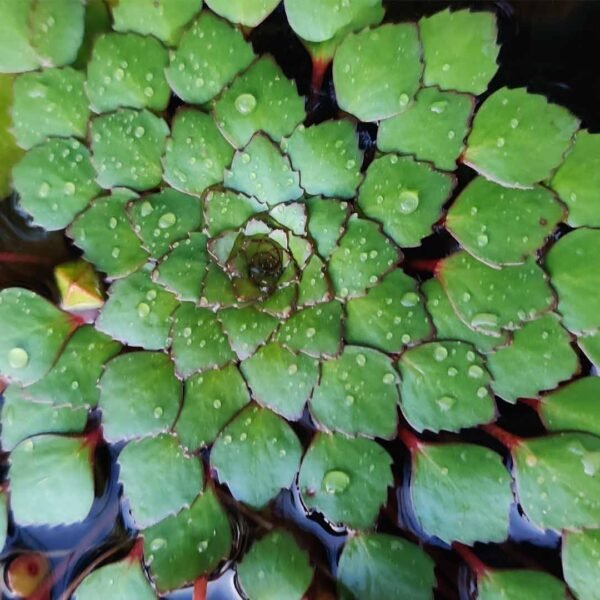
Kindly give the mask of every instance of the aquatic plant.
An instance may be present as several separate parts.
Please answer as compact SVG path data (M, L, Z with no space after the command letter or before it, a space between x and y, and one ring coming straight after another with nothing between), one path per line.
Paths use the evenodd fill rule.
M526 89L488 88L498 69L497 25L493 13L445 10L411 23L388 23L381 0L284 0L198 0L121 0L83 4L78 0L0 0L0 114L3 193L12 186L33 223L49 231L64 230L82 257L56 268L58 304L20 287L0 291L0 371L5 378L1 441L10 464L0 512L0 534L93 521L104 483L99 456L108 452L117 462L127 540L93 559L67 590L79 600L152 598L194 584L196 599L203 598L207 580L233 563L241 590L252 600L303 598L316 570L333 580L340 598L419 600L434 597L436 548L452 548L467 563L482 599L527 597L564 598L568 588L581 600L600 598L594 576L600 544L600 430L597 377L578 377L583 352L594 365L600 364L600 200L600 135L587 132L569 111ZM469 546L504 542L518 510L533 527L561 532L564 581L538 570L487 566ZM252 29L282 10L313 59L313 96L306 99L274 59L252 47ZM318 514L347 533L340 556L324 567L295 529L282 528L272 503L290 488L307 514ZM539 415L548 433L524 438L497 424L501 403L527 402ZM405 261L403 252L444 229L457 241L452 252L429 264ZM330 64L338 111L335 119L319 119L319 93ZM250 548L237 543L236 510L259 525ZM8 565L13 587L22 588L22 564ZM457 165L471 168L470 183L457 189ZM400 527L401 535L377 527L383 513ZM408 514L396 515L392 508L399 495ZM43 571L42 587L56 584L56 577ZM376 148L361 139L360 132L376 136Z

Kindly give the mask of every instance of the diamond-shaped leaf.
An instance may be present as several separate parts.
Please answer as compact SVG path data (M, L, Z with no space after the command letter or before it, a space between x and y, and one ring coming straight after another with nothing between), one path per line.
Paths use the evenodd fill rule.
M106 333L115 339L131 346L138 346L151 350L165 349L168 341L168 336L171 325L171 315L177 307L178 303L174 296L158 285L152 282L147 271L143 270L134 273L113 283L109 290L109 296L96 323L98 329Z
M278 4L280 0L207 0L206 3L213 11L234 23L238 23L247 27L255 27L261 23L275 8Z
M564 108L548 102L544 96L529 93L523 88L514 89L502 88L486 99L475 116L463 161L487 178L509 187L528 187L547 178L553 169L559 165L579 124L579 120L574 117Z
M210 190L204 197L204 202L205 220L209 234L214 237L226 230L241 227L249 218L258 213L265 211L267 207L254 198L226 190Z
M495 394L510 402L515 402L518 397L532 398L538 396L539 392L555 388L560 382L568 379L579 370L579 361L577 355L571 346L570 336L561 325L559 317L552 313L543 316L536 320L525 324L522 328L514 332L513 337L509 345L497 349L488 356L488 366L493 378L492 386ZM521 365L517 370L514 365Z
M299 548L291 534L284 530L277 529L268 533L259 540L255 542L238 567L238 578L245 593L250 600L262 600L280 598L288 600L301 600L310 584L313 576L313 571L309 563L308 553Z
M430 600L435 582L433 561L422 549L404 539L395 536L379 533L360 533L348 539L343 549L338 568L337 585L339 597L343 600L353 600L358 597L364 600L403 600L409 598L413 600Z
M558 579L545 572L524 570L495 570L486 572L483 576L478 579L477 587L479 600L499 600L505 598L517 600L527 600L537 596L549 600L563 600L568 597L565 585Z
M29 33L29 12L34 0L26 0L16 3L12 0L0 0L0 10L3 16L0 26L0 73L12 73L35 70L39 65L39 60L30 42Z
M391 438L396 433L398 396L398 377L389 358L376 350L354 346L346 346L340 357L322 362L320 379L310 400L311 413L317 422L329 429L352 435L360 434L372 437Z
M333 76L336 92L337 101L340 107L363 121L375 121L393 116L404 110L417 91L422 73L421 49L416 26L410 23L388 24L347 36L337 49L333 63Z
M176 430L184 446L192 450L211 444L221 430L243 407L250 402L250 395L245 382L237 367L232 364L219 369L213 369L190 377L185 384L185 395L182 409L176 425Z
M547 189L541 186L526 190L508 189L478 176L463 190L450 209L446 218L446 227L467 251L480 260L494 266L522 263L526 257L532 254L541 247L565 215L564 208Z
M434 170L429 164L406 157L399 158L395 155L386 155L374 160L368 168L365 180L360 188L358 202L360 207L367 216L382 223L383 231L402 247L418 246L422 238L430 234L434 224L441 216L441 208L448 198L454 186L454 176Z
M119 480L122 484L136 525L140 528L148 527L169 516L178 513L181 509L189 507L203 487L203 472L199 458L186 455L176 436L169 434L162 434L155 437L147 437L137 441L130 442L119 454Z
M63 69L48 69L38 72L21 75L14 81L14 101L12 109L13 132L18 143L22 148L29 149L36 145L45 141L47 137L85 137L89 110L84 88L85 76L80 72L68 67Z
M448 9L423 18L419 22L420 35L422 40L425 66L424 81L426 85L437 85L443 89L449 89L478 94L485 92L490 81L498 69L496 61L499 51L496 39L498 34L495 15L491 12L472 12L468 10L451 11Z
M218 502L215 492L209 487L198 497L189 509L185 509L176 515L166 519L144 531L144 554L157 588L162 592L179 588L212 571L222 559L227 557L231 549L232 539L231 527L225 512Z
M95 174L91 164L89 151L78 140L52 138L28 151L15 166L13 170L14 186L20 197L20 205L32 215L35 222L48 230L57 230L66 227L73 219L77 213L83 210L100 189L95 181Z
M316 243L317 249L319 253L323 258L327 258L335 248L338 241L344 231L344 224L348 218L349 208L348 203L332 199L325 199L318 197L306 199L309 215L308 229L310 234Z
M83 520L89 512L94 498L93 453L95 447L90 439L52 435L42 435L26 439L14 448L10 456L10 476L11 506L15 521L21 526L36 525L56 526L73 523Z
M471 345L461 341L440 342L436 341L407 350L401 357L398 363L402 381L400 387L402 412L412 427L418 431L428 430L436 432L443 430L454 431L492 421L496 413L496 408L490 388L490 377L483 360Z
M235 498L257 509L263 507L283 489L288 488L299 468L302 450L297 436L287 423L268 409L250 405L239 413L222 431L213 446L211 453L211 465L217 472L219 481L226 484Z
M499 455L487 448L470 444L419 444L413 453L413 470L411 476L410 492L414 511L418 522L426 534L436 537L447 543L458 541L469 545L475 542L502 542L508 537L509 507L513 500L510 475L503 466Z
M167 355L159 352L132 352L117 357L108 363L100 382L100 396L99 405L102 410L102 419L105 438L112 442L163 432L172 425L179 411L181 391L181 386L175 375L173 364Z
M597 369L600 369L600 330L595 330L595 331L585 336L578 338L577 343L579 347L584 353L586 356Z
M277 343L268 343L251 357L242 362L241 368L256 401L289 419L294 420L299 419L305 405L318 379L318 362L303 354L295 354L283 347Z
M350 438L337 434L329 434L318 432L304 456L299 476L299 485L305 505L310 509L318 510L329 520L338 523L343 523L354 529L361 529L371 527L387 497L387 488L392 485L391 457L381 446L374 441L362 438Z
M263 131L275 141L280 141L283 136L290 135L293 131L305 118L304 101L298 94L295 84L287 78L272 58L264 57L258 60L244 73L236 78L232 84L219 98L214 108L215 120L226 138L238 149L247 145L256 132Z
M162 176L160 158L163 153L168 133L168 127L164 120L145 110L119 109L115 112L97 117L90 124L91 144L93 153L92 160L98 174L98 183L105 188L119 186L128 187L138 191L153 188L160 183Z
M279 319L250 307L232 308L220 311L219 318L230 341L230 345L241 361L254 354L257 348L267 340L279 324Z
M9 288L0 291L0 325L2 332L0 339L0 373L14 380L27 384L34 383L48 372L61 350L68 336L74 327L68 314L57 309L54 305L32 292L21 288Z
M404 154L413 154L417 159L433 162L436 167L446 170L455 170L456 162L464 146L464 140L468 131L469 122L474 103L472 97L464 94L442 91L436 88L423 88L418 94L414 103L394 117L384 120L380 125L377 137L377 147L384 152L398 152Z

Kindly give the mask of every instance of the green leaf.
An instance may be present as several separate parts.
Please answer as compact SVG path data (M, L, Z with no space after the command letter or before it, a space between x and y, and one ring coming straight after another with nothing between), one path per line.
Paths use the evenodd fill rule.
M423 88L418 93L414 103L407 107L404 111L380 124L377 137L377 147L384 152L395 152L414 155L418 160L431 161L438 168L450 171L456 169L456 162L464 147L464 141L469 129L469 123L474 104L472 97L464 94L442 91L436 88Z
M360 218L354 213L348 221L346 231L339 241L337 246L330 256L329 271L336 294L342 298L359 296L364 294L368 288L375 286L383 275L390 270L400 259L399 251L381 232L378 226L373 222Z
M3 451L10 451L21 442L31 436L46 433L81 433L86 425L88 413L85 409L74 410L68 406L55 407L30 401L26 394L30 390L20 388L15 385L11 385L3 392L4 400L2 407L2 431L1 438Z
M55 435L43 435L27 439L14 448L10 456L10 481L11 507L15 521L21 526L39 525L54 526L82 521L88 514L94 499L94 478L92 469L94 446L91 441L84 438L70 437Z
M206 271L209 259L207 248L207 238L203 233L193 232L183 239L173 243L172 248L160 261L153 274L153 279L173 293L181 300L198 301L202 284Z
M395 269L383 278L380 284L368 291L365 297L350 299L346 305L347 319L345 325L345 336L348 343L371 346L389 353L397 353L402 351L406 345L411 345L432 337L433 330L422 296L418 293L416 282L399 269Z
M114 23L114 29L118 31L132 31L144 35L151 35L170 45L176 44L184 27L199 13L203 3L202 0L178 0L174 2L170 0L119 0L112 4L112 12Z
M48 230L56 230L64 228L72 221L76 214L83 210L100 189L95 181L95 175L87 148L75 139L55 139L50 139L27 152L16 165L13 170L13 180L15 189L20 196L20 205L31 214L36 223Z
M203 285L200 301L201 306L207 306L213 308L217 307L222 308L231 306L237 302L237 298L233 292L231 281L218 265L209 262Z
M318 432L304 456L299 476L299 484L304 504L310 509L317 510L332 522L345 524L353 529L371 528L378 515L380 508L386 501L388 488L393 482L390 466L392 462L390 455L376 442L362 438L348 438L341 435Z
M296 85L287 78L274 60L267 56L259 59L246 71L235 79L231 86L223 93L216 103L214 109L215 120L225 137L237 148L245 147L257 131L263 131L275 141L279 142L283 136L289 136L305 118L304 101L298 94Z
M144 554L157 588L161 592L177 589L214 570L221 560L227 557L230 551L232 542L231 528L226 513L220 505L212 488L208 487L204 493L198 497L190 508L182 510L178 515L170 517L143 532L144 540Z
M209 187L223 181L225 168L230 164L235 151L223 137L212 119L209 115L193 109L186 108L178 111L172 123L172 134L166 145L166 152L163 162L165 170L164 179L174 187L188 193L199 195Z
M180 239L191 230L199 228L203 221L201 204L199 199L166 187L160 193L148 195L143 198L131 202L127 209L134 230L141 240L144 247L153 257L159 258L167 252L174 241Z
M303 193L299 185L299 174L291 168L289 159L281 154L277 147L267 138L260 134L255 136L243 151L236 152L230 169L225 171L225 182L226 186L249 196L253 196L259 201L271 207L280 203L298 199Z
M498 34L495 15L491 12L472 12L468 10L452 11L448 9L427 17L423 17L419 22L420 35L422 40L425 66L424 77L425 85L437 85L443 89L449 89L478 94L485 92L489 83L498 69L497 60L500 48L496 42Z
M143 270L134 273L113 283L109 289L109 297L102 310L96 322L97 328L109 335L114 339L131 346L139 346L149 350L159 350L167 346L172 314L179 304L174 296L158 285L152 282L147 272Z
M423 238L431 233L434 223L440 219L442 212L442 207L449 197L455 184L454 176L434 170L428 163L418 162L409 157L399 158L395 155L386 155L374 160L368 168L365 180L359 191L358 204L368 217L382 223L383 231L402 247L418 246Z
M79 48L83 40L85 11L84 4L79 0L54 0L50 2L29 2L29 12L28 19L30 42L37 55L41 67L57 67L72 63L76 59Z
M336 0L285 0L285 9L290 26L303 39L310 42L323 42L349 31L357 31L369 25L375 25L381 22L385 13L381 0L358 0L341 4Z
M316 243L319 254L324 258L328 258L331 253L335 248L340 237L344 230L344 224L348 218L349 208L349 204L345 202L332 199L324 199L320 197L314 198L307 198L306 203L308 207L309 215L308 229L311 236Z
M22 148L29 149L43 142L49 137L72 137L85 138L89 110L84 88L85 76L80 72L68 67L63 69L48 69L33 73L25 73L14 80L14 97L12 110L13 126L12 130L18 143Z
M454 444L419 444L413 456L413 467L410 492L415 516L426 534L436 537L447 543L456 541L471 545L475 542L502 542L508 537L509 507L513 500L510 476L502 464L501 457L493 451L477 445L452 443Z
M558 295L558 311L562 317L563 323L571 332L581 335L592 333L600 327L600 297L597 292L600 281L600 271L597 266L600 255L600 230L582 228L570 232L559 240L550 250L546 256L545 265L550 275L551 282Z
M600 438L582 433L562 433L538 438L523 440L512 450L517 486L517 492L520 503L527 516L534 524L543 529L576 529L589 527L594 528L600 524L600 444Z
M171 515L177 514L181 509L189 507L203 487L203 473L201 463L197 457L186 455L176 436L169 434L162 434L155 437L149 437L128 443L119 455L119 480L122 485L137 527L142 528L150 526Z
M11 0L0 0L0 12L3 17L0 23L0 73L15 73L37 69L39 65L39 59L31 45L29 27L29 18L30 8L35 0L25 0L18 2Z
M291 137L284 142L283 147L290 157L293 166L300 174L300 183L307 194L332 196L340 198L353 198L362 177L360 170L363 160L363 154L358 145L358 137L355 126L347 120L331 120L306 128L302 124L295 130Z
M241 32L205 10L182 36L177 48L172 55L170 64L166 71L166 77L173 91L185 102L193 104L204 104L216 97L235 76L249 66L255 57L251 46L244 38Z
M303 354L294 354L277 343L268 343L252 356L242 362L241 369L256 401L290 420L296 420L300 418L304 407L318 379L318 362Z
M133 199L137 198L137 194L124 188L114 188L110 195L94 200L84 212L80 214L70 226L67 232L77 246L82 249L85 258L106 274L110 278L118 278L129 274L143 266L149 257L146 252L141 246L140 241L133 231L125 209L126 205Z
M92 161L98 173L97 181L104 189L119 186L128 187L138 191L153 188L160 183L162 176L160 158L164 150L168 133L168 127L164 120L145 110L119 109L115 112L92 119L90 127L93 156Z
M600 135L581 130L577 132L572 146L564 161L552 177L550 185L568 207L568 217L566 222L573 227L585 226L600 227L600 212L597 201L596 191L600 185Z
M420 432L426 429L435 432L442 430L455 431L493 421L496 415L496 406L490 388L491 379L484 361L470 344L458 341L440 342L436 341L407 350L401 357L398 363L402 381L400 387L402 412L411 426Z
M99 396L97 384L105 363L120 352L121 345L98 331L92 325L85 325L76 330L66 344L61 355L51 369L43 378L24 390L25 397L37 403L51 404L56 407L67 406L77 408L89 408L97 405Z
M166 108L170 97L170 90L165 77L164 71L168 63L168 52L156 38L129 33L125 34L110 33L99 36L95 43L92 54L87 66L87 76L86 89L92 110L99 113L108 112L124 107L139 109L147 108L154 111L161 111Z
M250 405L239 413L222 431L213 446L211 453L211 465L217 472L219 481L226 484L235 498L256 509L262 508L283 489L289 488L300 464L302 449L300 442L291 427L282 419L269 410Z
M552 170L560 164L573 136L580 122L564 108L548 102L544 96L529 93L523 88L516 89L502 88L486 99L476 113L463 162L487 178L509 187L525 188L548 178Z
M279 0L206 0L207 6L216 13L224 17L233 23L240 24L247 27L255 27L264 21L275 8L279 4Z
M18 147L12 132L14 126L11 114L13 103L13 94L15 78L11 75L6 75L1 73L1 62L2 58L0 58L0 200L9 195L12 187L11 182L11 174L13 167L22 156L22 152ZM3 7L0 1L0 10ZM0 53L4 51L0 48ZM0 29L0 38L2 33Z
M317 422L329 430L338 431L350 435L361 435L390 439L395 435L397 423L398 387L398 376L389 358L376 350L354 346L346 346L339 358L322 362L320 380L310 400L311 413Z
M182 409L176 425L176 431L180 438L183 445L194 451L199 448L210 445L224 426L250 401L250 396L244 380L238 369L235 365L230 364L218 369L213 369L190 377L185 383L185 395Z
M244 360L254 354L257 348L264 343L279 324L279 319L259 311L249 306L244 308L232 308L219 311L219 318L228 337L232 348L240 360Z
M331 289L331 283L326 271L326 267L321 258L313 254L304 268L301 275L301 279L298 290L298 296L297 303L299 307L318 304L331 300L333 295Z
M347 111L362 121L375 121L393 116L403 111L418 90L423 67L421 60L421 49L416 26L409 23L388 24L347 36L337 49L333 63L333 77L336 93L337 101L341 109Z
M409 598L413 600L431 600L435 581L433 560L419 547L399 537L378 533L360 533L349 538L344 546L339 563L337 575L337 585L339 598L343 600L353 600L357 598L364 600L403 600Z
M111 442L163 432L172 425L179 411L181 391L181 385L176 377L173 364L167 355L159 352L131 352L115 358L108 363L100 382L100 396L99 405L102 410L102 419L105 438Z
M197 371L218 368L236 358L229 345L228 340L214 312L209 309L197 307L192 303L186 302L177 309L173 316L173 327L171 332L172 342L172 356L179 374L186 377Z
M565 585L558 579L546 573L540 571L520 570L496 570L486 572L478 581L478 600L504 600L509 598L513 600L529 600L536 597L552 600L563 600L569 597Z
M591 433L600 436L600 415L598 411L600 400L600 377L588 376L576 380L561 387L557 390L542 396L538 412L546 428L551 431L577 431Z
M477 260L464 251L459 251L444 259L440 264L437 275L454 309L461 320L472 329L481 333L498 338L504 329L512 330L520 327L521 323L535 319L552 308L555 300L545 274L532 257L528 258L523 265L504 267L500 269L492 268Z
M240 227L249 219L256 214L264 211L267 207L253 198L226 190L215 189L208 191L204 198L205 220L209 234L213 237L229 229L236 229Z
M270 532L254 543L239 565L237 570L239 582L247 597L251 600L275 600L281 598L288 600L301 600L308 588L313 577L313 570L309 563L309 557L307 552L298 547L292 535L283 529L277 529Z
M460 340L470 343L481 353L486 354L496 347L503 345L508 342L509 336L508 332L502 332L499 337L492 337L473 330L460 320L442 286L437 279L433 278L423 283L421 289L426 298L426 308L432 319L436 332L436 339L441 340Z
M110 12L108 7L104 0L88 0L85 4L84 33L82 43L79 49L77 57L72 66L77 69L85 69L90 59L96 39L102 34L110 31L112 25Z
M77 600L97 600L110 590L111 600L156 600L156 595L145 574L138 558L130 554L126 558L99 568L88 574L75 591Z
M600 531L594 530L577 532L564 532L562 539L562 546L561 550L562 566L565 580L578 599L585 600L600 600L600 590L597 584L597 568L600 555Z
M481 177L476 177L461 193L450 208L446 218L446 228L463 247L476 258L492 266L499 266L522 263L527 257L543 246L558 224L565 216L565 209L546 188L539 186L527 190L509 189L496 184Z
M339 302L334 301L305 308L298 311L283 324L275 339L293 351L307 354L314 357L329 356L336 356L340 351L342 343L342 307Z
M0 291L0 327L2 331L0 338L0 372L12 380L20 382L26 385L34 383L47 373L55 361L73 328L69 315L59 310L51 303L32 292L21 288L8 288Z
M496 395L509 402L514 402L520 397L529 398L538 396L541 391L553 389L562 381L570 379L580 368L578 356L571 346L570 335L562 328L558 315L551 313L526 324L514 333L510 345L499 348L488 356L488 366L493 378L492 386Z
M594 332L588 335L578 338L577 343L579 347L584 353L586 356L597 369L600 369L600 330L595 330Z

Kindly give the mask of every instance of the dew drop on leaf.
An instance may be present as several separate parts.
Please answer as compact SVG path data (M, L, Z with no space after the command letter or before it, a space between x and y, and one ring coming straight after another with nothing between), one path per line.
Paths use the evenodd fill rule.
M350 483L350 477L346 472L335 469L336 470L331 470L326 473L323 479L325 490L328 494L341 494L347 489Z
M22 348L18 347L14 347L9 351L8 356L8 361L11 368L16 369L21 369L26 367L29 362L29 356L27 352Z
M243 93L238 96L235 101L235 107L238 112L243 115L247 115L254 111L257 105L257 101L255 97L251 94L247 93Z

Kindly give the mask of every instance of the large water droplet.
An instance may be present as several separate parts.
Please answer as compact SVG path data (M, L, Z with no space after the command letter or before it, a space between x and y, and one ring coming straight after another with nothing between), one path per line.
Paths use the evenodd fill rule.
M406 307L412 307L418 304L419 300L418 294L414 292L407 292L402 296L401 300L401 304Z
M164 411L162 407L158 406L154 408L153 414L156 419L158 419L163 416Z
M457 400L453 397L448 395L444 395L436 401L436 403L442 412L448 412L455 404Z
M477 236L477 245L480 247L484 247L488 244L489 240L488 236L486 234L482 233Z
M156 538L151 542L150 547L152 551L156 551L159 550L167 545L167 541L163 538Z
M138 315L142 318L147 317L151 310L150 307L147 303L144 302L140 302L137 307L137 311Z
M26 350L20 347L15 347L8 351L8 362L10 367L14 369L21 369L26 367L29 362L29 356Z
M162 215L159 219L158 224L160 228L165 229L172 227L176 223L177 219L176 214L169 212Z
M448 102L444 100L440 100L440 101L433 102L430 107L430 110L435 113L440 114L444 112L448 105Z
M584 469L584 473L589 476L594 476L600 469L600 452L586 452L581 459L582 464Z
M440 346L436 347L434 351L434 356L435 360L439 362L443 361L447 358L448 354L448 350L444 346L440 345Z
M247 115L254 111L257 103L256 97L248 93L244 93L239 95L236 99L234 103L236 109L239 113L243 115Z
M366 363L366 357L362 354L358 354L356 357L356 362L359 366L363 367Z
M350 483L350 478L348 474L341 470L334 469L327 472L323 478L323 482L326 492L333 495L343 493L348 487Z
M403 190L399 196L399 207L401 212L405 214L410 214L414 212L418 208L419 204L419 196L416 191L408 190Z
M483 369L480 366L476 365L470 365L468 369L468 373L469 377L477 379L478 378L482 377L484 373Z

